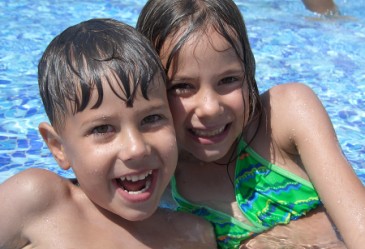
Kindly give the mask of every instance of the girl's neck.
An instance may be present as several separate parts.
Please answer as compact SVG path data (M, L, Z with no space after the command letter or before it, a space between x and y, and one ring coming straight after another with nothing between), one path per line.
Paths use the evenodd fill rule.
M243 140L247 143L250 144L254 139L259 128L260 122L260 118L255 118L249 122L244 128L242 132L237 138L235 142L232 145L230 149L225 156L214 162L217 164L222 164L226 165L236 161L236 159L239 155L237 154L239 153L238 148L240 141Z
M211 164L222 165L226 165L231 163L234 162L237 154L237 148L239 140L237 139L235 143L231 146L230 150L224 156L219 159L215 161L204 161L197 158L192 154L189 152L185 150L180 150L179 153L179 161L181 162L193 164L199 164L204 165Z

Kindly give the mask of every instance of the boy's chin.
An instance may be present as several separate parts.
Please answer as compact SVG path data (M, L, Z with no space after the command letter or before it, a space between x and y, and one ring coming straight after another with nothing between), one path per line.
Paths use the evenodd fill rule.
M156 206L152 208L152 207L147 210L132 210L131 213L124 215L124 217L123 218L130 221L143 221L149 218L155 213L158 208L158 205L156 205Z

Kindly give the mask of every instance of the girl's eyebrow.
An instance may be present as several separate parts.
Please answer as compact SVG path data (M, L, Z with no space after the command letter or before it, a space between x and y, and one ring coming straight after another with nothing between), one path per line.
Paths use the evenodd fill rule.
M168 82L175 81L187 81L195 79L194 77L187 76L175 74Z
M218 73L221 75L237 74L243 74L243 70L244 71L242 66L236 68L232 68L234 67L228 69Z
M215 73L215 76L219 76L234 75L240 74L240 75L244 73L244 70L242 66L232 66L232 67L225 70L220 71ZM196 78L184 73L181 73L177 72L169 81L169 82L174 81L178 81L191 80L196 79Z

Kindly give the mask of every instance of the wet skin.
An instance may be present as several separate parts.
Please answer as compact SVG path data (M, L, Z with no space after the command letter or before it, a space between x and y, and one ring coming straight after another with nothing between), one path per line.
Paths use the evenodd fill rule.
M107 84L103 84L104 96L101 106L95 109L91 108L97 100L97 93L93 92L90 103L85 110L74 115L68 115L62 132L58 134L48 125L44 123L40 125L41 132L48 140L55 156L61 166L65 169L72 167L77 177L79 184L89 198L101 207L129 220L141 220L151 215L156 209L162 194L170 179L176 166L177 154L176 144L170 111L169 111L166 97L163 93L165 88L163 81L157 77L148 92L149 100L147 100L138 92L132 107L127 107L125 102L116 96Z

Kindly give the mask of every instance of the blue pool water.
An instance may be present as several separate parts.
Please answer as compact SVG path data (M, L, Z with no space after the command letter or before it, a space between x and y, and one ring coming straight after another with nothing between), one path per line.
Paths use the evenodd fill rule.
M311 86L323 102L333 122L344 152L357 174L365 185L365 37L365 0L352 1L336 0L343 18L322 18L306 10L300 0L245 0L236 2L244 14L250 38L257 62L257 78L260 90L263 91L276 84L291 81L301 81ZM17 0L0 0L0 7L0 183L16 173L29 167L47 168L63 176L73 177L72 171L63 171L59 169L39 135L37 127L39 122L47 120L38 94L37 77L37 63L43 51L52 38L67 27L91 18L102 17L111 17L125 22L134 26L141 8L145 4L145 0L92 0L81 0L77 1L65 0L54 1L48 0Z

